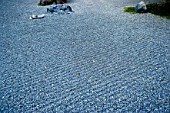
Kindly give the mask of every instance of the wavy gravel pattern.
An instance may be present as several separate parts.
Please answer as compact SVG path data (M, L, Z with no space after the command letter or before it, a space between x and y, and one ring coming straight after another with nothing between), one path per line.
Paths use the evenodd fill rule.
M0 83L0 112L5 113L83 113L122 113L126 112L141 113L169 113L170 111L170 55L170 20L153 15L149 13L145 14L136 14L132 15L128 13L123 12L122 7L130 5L134 5L141 0L71 0L67 4L73 8L74 13L66 15L50 14L45 13L47 6L37 6L38 0L9 0L11 1L1 0L0 11ZM33 14L43 14L44 12L47 16L43 19L31 20L28 18ZM159 0L151 0L152 3Z

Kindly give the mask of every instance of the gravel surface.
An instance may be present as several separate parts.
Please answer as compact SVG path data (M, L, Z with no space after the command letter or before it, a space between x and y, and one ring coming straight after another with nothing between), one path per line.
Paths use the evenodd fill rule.
M108 113L121 113L125 112L148 113L170 113L170 34L170 20L166 19L150 14L136 14L132 15L122 11L123 6L132 5L136 4L136 0L73 0L68 3L73 9L75 13L67 15L49 14L44 19L30 20L29 17L33 14L39 14L46 13L46 7L37 7L38 0L1 0L0 10L0 112L5 113L42 113L51 113L55 112L60 113L95 113L99 112Z

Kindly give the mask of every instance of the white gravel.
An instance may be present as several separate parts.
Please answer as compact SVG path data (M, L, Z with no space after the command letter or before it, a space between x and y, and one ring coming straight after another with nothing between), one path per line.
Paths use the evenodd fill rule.
M123 6L134 5L138 2L134 0L71 0L68 4L73 8L74 13L68 15L48 14L42 19L30 20L29 17L34 14L46 14L46 8L49 6L41 7L37 6L38 0L1 0L0 10L0 112L5 113L22 112L26 113L35 112L45 112L50 113L55 112L59 113L90 112L101 112L105 113L124 112L130 112L143 113L147 112L162 113L169 113L170 93L170 70L170 20L150 14L136 14L132 15L122 11Z

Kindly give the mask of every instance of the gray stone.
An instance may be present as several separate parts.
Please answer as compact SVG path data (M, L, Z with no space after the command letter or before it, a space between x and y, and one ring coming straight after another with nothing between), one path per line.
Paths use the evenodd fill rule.
M47 8L47 12L52 12L50 13L56 12L61 14L68 13L72 12L72 8L70 6L62 4L56 4L58 5L53 5Z
M138 3L135 8L136 12L141 13L146 13L147 12L147 8L145 3L142 1Z

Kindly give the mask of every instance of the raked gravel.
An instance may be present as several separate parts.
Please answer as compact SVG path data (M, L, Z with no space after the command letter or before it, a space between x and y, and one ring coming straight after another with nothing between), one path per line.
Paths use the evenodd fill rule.
M74 13L66 15L50 14L46 13L47 6L43 7L37 6L38 0L1 0L0 9L0 112L5 113L68 113L115 113L113 112L122 113L130 112L137 113L170 113L170 24L170 20L150 14L136 14L132 15L122 11L123 6L134 5L140 0L72 0L68 3L73 9ZM46 17L42 19L30 20L29 17L33 14L43 14L45 12Z

